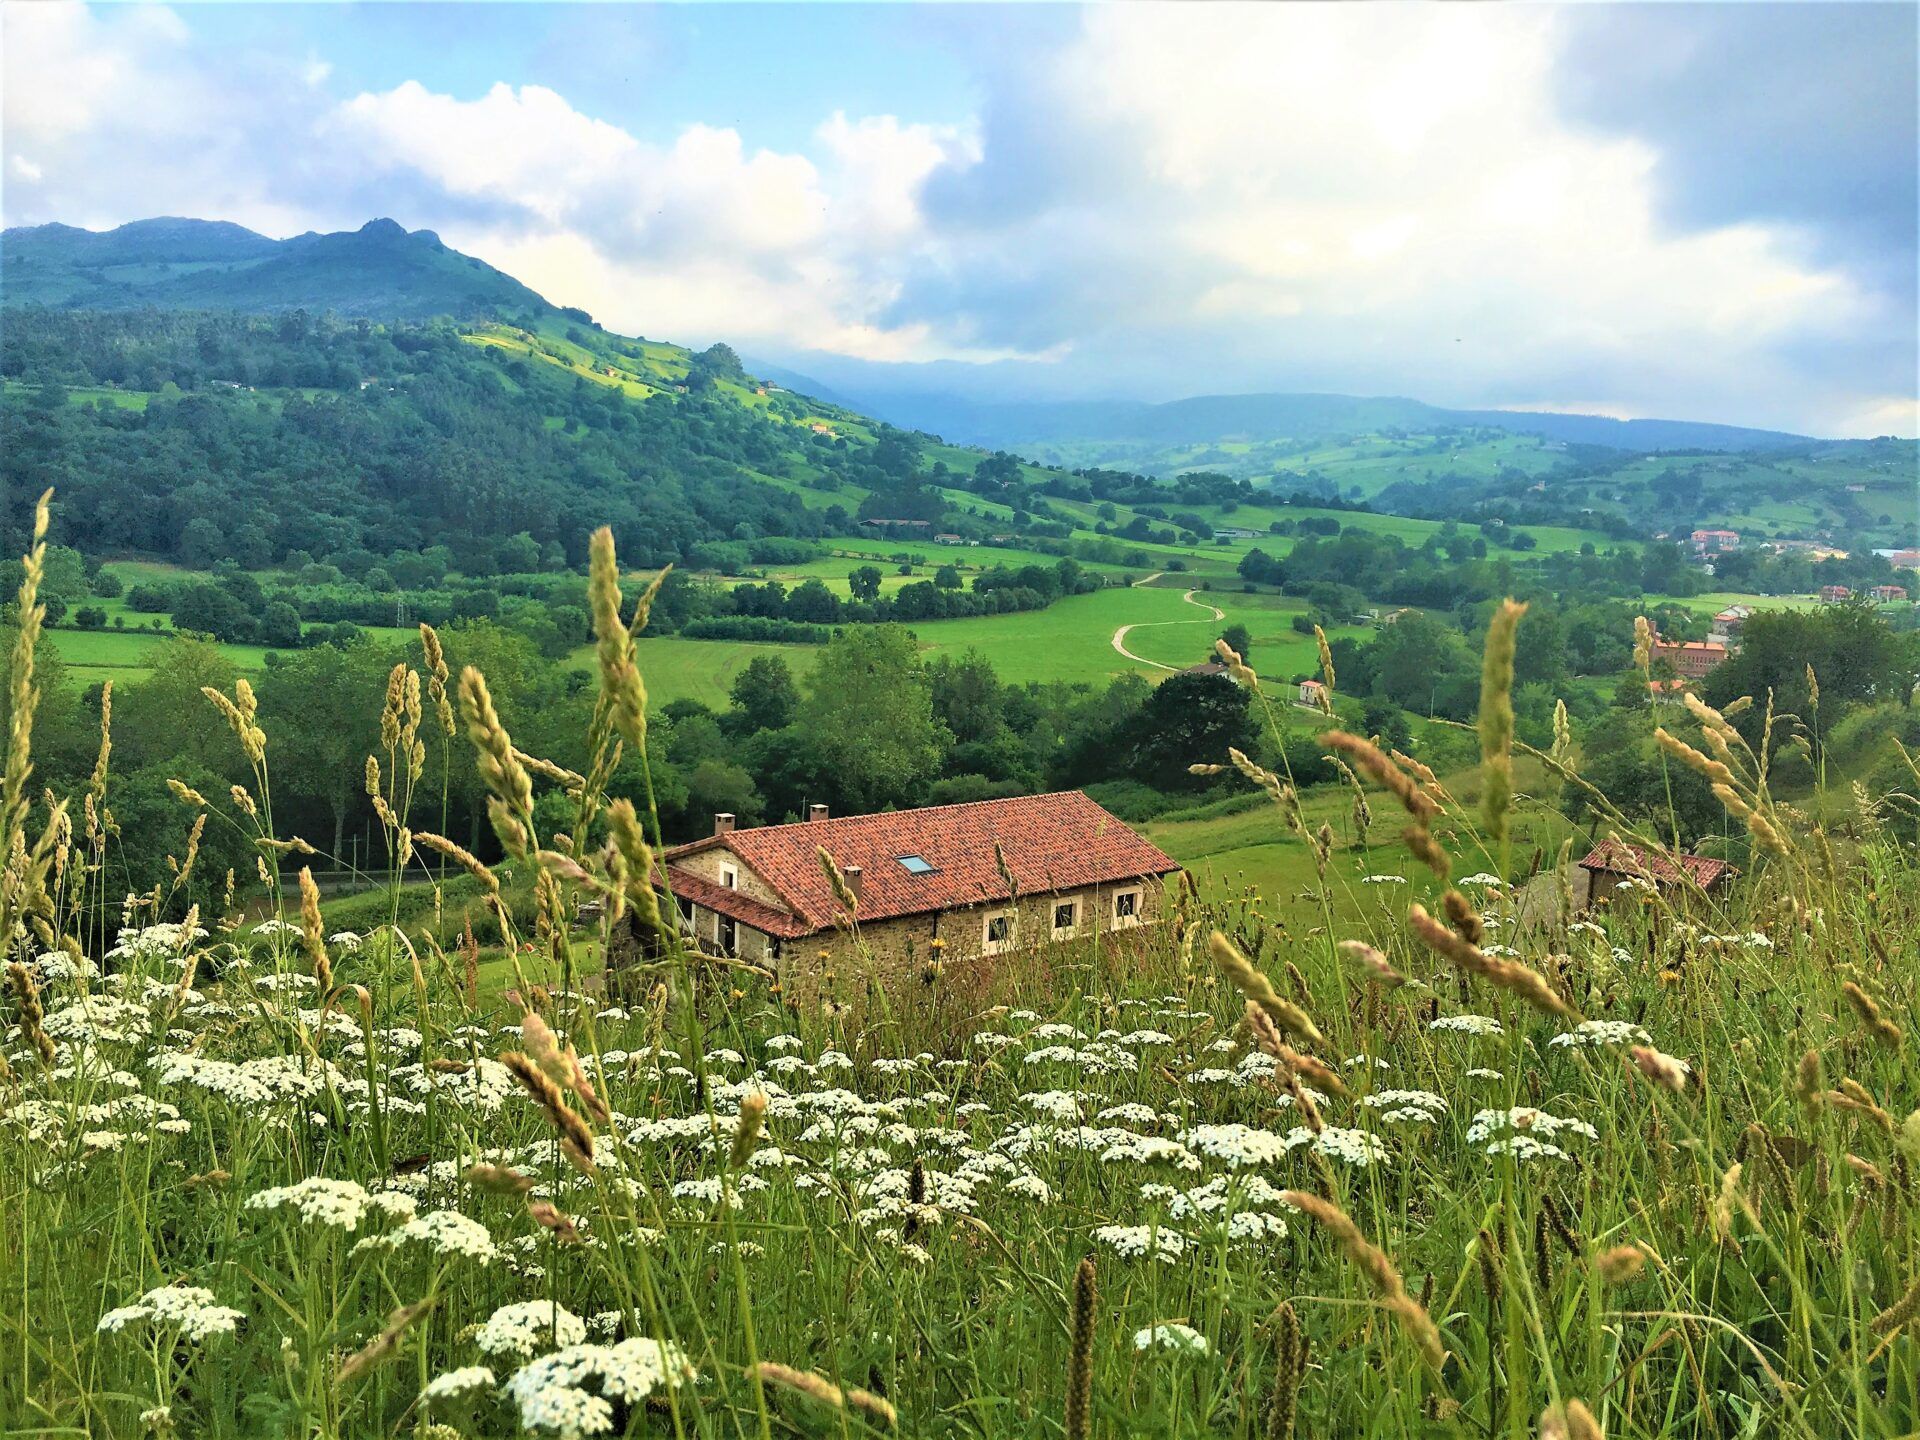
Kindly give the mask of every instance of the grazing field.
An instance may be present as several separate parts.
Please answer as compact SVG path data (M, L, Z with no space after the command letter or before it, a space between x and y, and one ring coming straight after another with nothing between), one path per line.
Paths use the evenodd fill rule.
M810 669L817 651L812 646L664 638L639 640L637 661L651 699L660 705L679 699L692 699L720 711L727 707L730 688L741 671L757 656L776 656L784 660L798 678ZM594 661L590 646L573 656L576 669L591 670Z
M56 653L60 655L70 679L83 686L110 679L119 684L134 682L151 672L154 653L168 642L171 636L108 630L90 631L60 630L48 632ZM242 672L254 672L264 668L265 647L245 645L222 645L221 650Z

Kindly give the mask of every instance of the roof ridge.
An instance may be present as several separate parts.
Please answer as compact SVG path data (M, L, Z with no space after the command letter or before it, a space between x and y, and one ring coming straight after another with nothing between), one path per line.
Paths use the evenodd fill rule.
M820 820L801 819L772 825L753 826L728 832L728 836L705 837L711 839L723 839L731 836L791 830L811 825L836 824L865 819L881 819L904 814L924 814L965 809L976 809L1077 795L1098 806L1098 802L1078 787L1025 795L1007 796L964 802L949 802L938 805L900 807L889 810L860 812L844 815L830 815Z

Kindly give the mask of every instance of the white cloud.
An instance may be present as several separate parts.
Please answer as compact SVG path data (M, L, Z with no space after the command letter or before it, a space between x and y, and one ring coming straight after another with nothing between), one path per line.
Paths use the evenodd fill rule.
M974 177L945 197L940 219L967 228L979 283L962 298L990 343L1001 328L1028 344L1071 338L1079 348L1212 367L1211 388L1392 388L1463 403L1571 403L1631 413L1701 413L1763 422L1788 397L1746 389L1782 345L1839 338L1875 321L1877 300L1841 271L1807 263L1795 232L1758 223L1671 234L1658 222L1651 179L1658 157L1645 143L1577 129L1560 119L1554 94L1563 32L1551 9L1199 5L1095 7L1056 63L1016 77L1022 92L999 97L1026 145L990 123L993 142ZM1087 234L1128 238L1105 280L1122 302L1100 306L1084 282ZM954 305L950 256L907 313L933 315ZM1049 177L1034 203L996 221L969 221L999 195L1031 195L1033 173ZM1017 233L1024 241L1021 267L994 274L983 261ZM1072 175L1097 156L1097 185Z

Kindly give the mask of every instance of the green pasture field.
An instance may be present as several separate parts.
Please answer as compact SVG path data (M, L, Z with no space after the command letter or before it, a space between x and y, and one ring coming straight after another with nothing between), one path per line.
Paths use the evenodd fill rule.
M1710 592L1686 597L1668 596L1646 596L1646 604L1675 603L1709 616L1736 604L1746 605L1756 611L1775 610L1816 610L1821 603L1814 595L1759 595L1734 592Z
M729 691L736 677L757 655L779 656L798 677L811 669L819 647L798 645L643 636L638 642L638 666L652 704L661 705L680 699L692 699L719 711L729 705ZM591 670L595 663L592 645L576 650L570 660L576 669Z
M1278 810L1270 804L1235 799L1168 814L1138 827L1155 843L1190 870L1204 898L1224 900L1253 889L1263 896L1267 912L1303 930L1320 922L1318 907L1304 904L1299 895L1315 886L1317 878L1312 850L1288 830ZM1399 822L1384 812L1385 798L1373 792L1374 816L1363 850L1353 822L1350 793L1338 785L1304 791L1302 808L1310 831L1329 824L1336 839L1329 863L1335 919L1342 922L1373 913L1398 928L1411 900L1434 906L1440 889L1431 875L1415 863L1398 840ZM1573 829L1560 814L1524 802L1514 817L1512 853L1521 864L1538 848L1550 861ZM1498 868L1462 834L1455 845L1456 876ZM1516 781L1523 797L1539 786L1538 766L1523 759L1516 764ZM1445 776L1448 787L1463 798L1477 791L1477 774ZM1362 882L1369 873L1404 877L1407 884Z
M69 679L83 687L104 680L113 680L116 684L136 682L151 672L153 655L172 636L109 630L90 631L58 629L45 632L65 666ZM255 672L264 668L267 647L229 644L220 648L242 672Z
M131 410L145 410L152 396L147 392L127 391L109 387L66 386L67 403L77 405L93 405L102 401L119 408ZM0 398L9 403L25 399L37 391L39 387L11 380L5 382Z

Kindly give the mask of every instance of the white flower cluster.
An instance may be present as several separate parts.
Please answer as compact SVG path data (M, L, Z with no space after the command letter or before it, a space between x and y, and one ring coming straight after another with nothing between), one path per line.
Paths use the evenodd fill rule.
M1134 1259L1151 1255L1168 1264L1175 1262L1186 1250L1186 1240L1178 1232L1164 1227L1145 1225L1130 1226L1105 1225L1092 1232L1095 1241L1112 1249L1123 1258Z
M430 1407L436 1404L457 1403L493 1385L495 1378L492 1370L483 1366L467 1366L444 1372L432 1378L421 1391L421 1400Z
M396 1230L362 1240L354 1247L355 1253L371 1249L396 1249L409 1244L422 1245L437 1255L471 1259L485 1266L501 1254L484 1225L458 1211L434 1211L410 1221Z
M563 1440L581 1440L587 1436L612 1433L615 1402L630 1406L663 1388L672 1388L693 1377L693 1370L677 1347L647 1338L630 1338L610 1345L574 1344L520 1368L506 1383L506 1390L517 1408L522 1427L547 1432Z
M370 1193L355 1182L313 1176L289 1186L267 1188L250 1196L245 1203L248 1210L292 1209L302 1222L348 1230L356 1228L370 1209L376 1209L389 1218L408 1222L415 1216L416 1204L411 1197L390 1192Z
M176 1332L181 1340L197 1343L219 1335L231 1334L246 1317L242 1311L217 1304L212 1290L193 1286L167 1286L150 1290L136 1303L109 1311L100 1318L97 1328L100 1333L118 1333L137 1323Z
M586 1340L587 1323L563 1307L546 1299L512 1303L497 1308L475 1337L478 1348L485 1354L530 1359L537 1351L574 1345Z
M1547 1042L1550 1048L1564 1048L1614 1046L1634 1043L1651 1043L1651 1036L1642 1028L1629 1022L1609 1020L1586 1020L1577 1025L1574 1030L1554 1036Z
M1446 1112L1448 1103L1440 1096L1430 1091L1390 1089L1367 1094L1360 1102L1363 1107L1379 1110L1384 1121L1391 1123L1436 1123Z
M1134 1332L1133 1346L1136 1351L1159 1350L1198 1356L1209 1353L1209 1343L1201 1333L1189 1326L1181 1323L1162 1323Z
M1577 1119L1557 1117L1534 1108L1522 1106L1504 1110L1482 1110L1476 1113L1467 1131L1466 1140L1469 1145L1484 1145L1488 1155L1511 1155L1522 1161L1537 1159L1568 1159L1568 1153L1554 1142L1565 1135L1597 1142L1599 1133L1591 1124Z
M1428 1029L1434 1031L1482 1036L1497 1036L1505 1033L1499 1021L1491 1017L1471 1014L1444 1016L1429 1022Z

